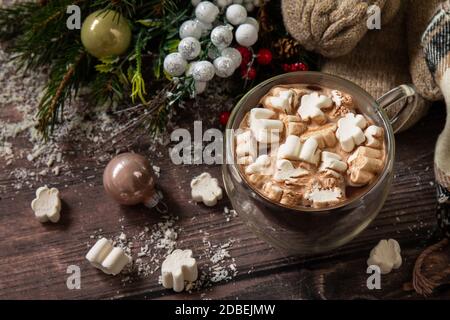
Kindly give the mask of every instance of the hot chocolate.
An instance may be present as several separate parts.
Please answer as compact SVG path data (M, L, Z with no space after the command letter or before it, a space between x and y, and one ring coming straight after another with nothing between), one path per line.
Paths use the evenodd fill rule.
M376 126L370 118L360 112L357 104L349 94L328 88L298 84L294 85L273 87L260 101L260 103L249 111L240 125L240 130L236 132L235 155L241 171L248 183L268 199L290 207L303 207L324 208L331 207L350 200L361 195L375 182L385 166L386 157L383 127Z

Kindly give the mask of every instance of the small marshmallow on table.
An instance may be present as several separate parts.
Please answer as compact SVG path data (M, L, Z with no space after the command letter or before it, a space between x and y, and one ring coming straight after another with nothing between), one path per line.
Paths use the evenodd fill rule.
M59 193L58 189L54 188L49 188L46 186L36 189L36 198L32 201L31 206L34 212L37 219L41 222L45 222L50 221L54 223L58 222L60 218L61 202L59 197Z
M131 262L131 258L125 253L123 249L118 247L114 247L111 242L105 238L100 238L95 244L89 251L86 255L86 259L95 267L101 270L107 274L116 275L121 272L126 265Z
M183 250L177 249L170 253L166 258L162 264L161 271L161 275L162 285L166 288L172 288L176 292L182 292L185 286L185 281L193 282L193 281L197 280L198 275L198 271L196 259L194 258L191 250Z
M390 239L388 240L382 240L371 250L369 259L367 261L367 266L375 265L379 267L381 274L385 274L389 273L394 269L398 269L402 264L401 249L399 243L394 239Z
M218 200L222 199L222 190L218 183L218 181L216 178L212 178L209 173L204 172L200 175L194 178L191 182L191 193L192 199L196 202L203 202L207 206L212 206L216 205Z

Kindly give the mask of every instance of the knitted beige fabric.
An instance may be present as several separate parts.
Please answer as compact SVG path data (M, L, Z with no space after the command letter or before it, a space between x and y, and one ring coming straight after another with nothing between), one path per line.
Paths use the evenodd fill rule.
M390 19L394 16L400 4L400 0L291 0L282 0L282 10L284 23L287 30L294 38L308 50L317 52L326 57L338 57L347 54L352 51L361 39L367 32L367 10L370 5L378 5L382 10L382 23L388 23Z
M405 20L405 9L403 5L391 22L383 26L381 30L370 30L351 53L345 56L334 59L330 59L325 61L321 69L324 72L339 75L356 83L367 91L376 98L380 97L384 93L401 84L410 83L412 82L409 72L409 65L406 39ZM404 130L408 128L418 121L427 111L429 104L420 95L417 99L417 107L415 112L406 124L401 129ZM405 101L397 104L391 111L395 112L404 106ZM407 105L406 108L412 107Z
M408 0L407 21L407 29L410 64L410 72L413 83L420 94L426 99L431 101L442 100L442 94L426 64L424 53L420 41L423 33L431 18L436 12L443 0Z

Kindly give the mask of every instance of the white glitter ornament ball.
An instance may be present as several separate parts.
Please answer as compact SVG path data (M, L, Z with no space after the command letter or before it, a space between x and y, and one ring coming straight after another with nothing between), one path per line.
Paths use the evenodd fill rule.
M179 29L179 34L181 39L183 39L187 37L193 37L197 39L201 38L202 32L202 28L196 21L190 20L187 21L183 22Z
M171 53L165 57L163 65L164 66L164 70L170 75L175 77L180 76L185 72L187 65L187 61L182 57L180 53Z
M213 78L215 73L215 69L212 63L208 61L198 61L192 68L192 75L195 80L198 81L204 82L209 81Z
M196 58L200 54L201 50L201 45L199 41L196 38L192 37L188 37L183 39L179 42L178 49L178 51L184 59L188 60L192 60Z
M196 94L200 94L204 92L207 86L207 82L203 81L195 81L195 92Z
M191 4L195 7L202 1L200 0L191 0Z
M249 47L255 44L258 38L258 32L256 28L253 25L249 24L241 24L237 29L235 33L235 37L237 42L241 45L245 47Z
M231 76L234 73L235 69L233 61L229 58L225 57L219 57L214 60L213 65L214 63L215 71L216 75L222 78L227 78Z
M228 6L233 3L233 0L218 0L216 1L217 5L221 8L224 8Z
M196 18L201 21L207 23L211 23L215 20L219 13L219 8L215 5L212 3L208 1L202 1L196 6L195 13Z
M257 20L255 18L251 17L247 17L244 23L253 25L257 30L258 32L259 30L259 24Z
M227 21L234 25L239 25L245 22L245 20L247 17L247 11L242 5L236 4L232 4L234 5L229 6L226 11L226 17Z
M242 57L240 53L237 49L228 47L221 51L221 56L224 57L231 59L233 63L234 67L234 69L238 68L241 64L242 60Z
M216 47L220 49L228 47L231 44L233 40L232 26L228 26L222 25L223 26L218 26L213 29L210 36L211 40L211 41Z

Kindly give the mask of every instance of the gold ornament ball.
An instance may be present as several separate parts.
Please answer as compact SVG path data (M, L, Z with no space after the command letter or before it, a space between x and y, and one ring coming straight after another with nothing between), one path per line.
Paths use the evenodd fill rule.
M83 45L88 52L95 57L100 58L104 58L110 56L118 56L126 52L131 42L131 29L127 19L117 12L112 10L99 10L89 15L83 23L81 30L81 40Z

